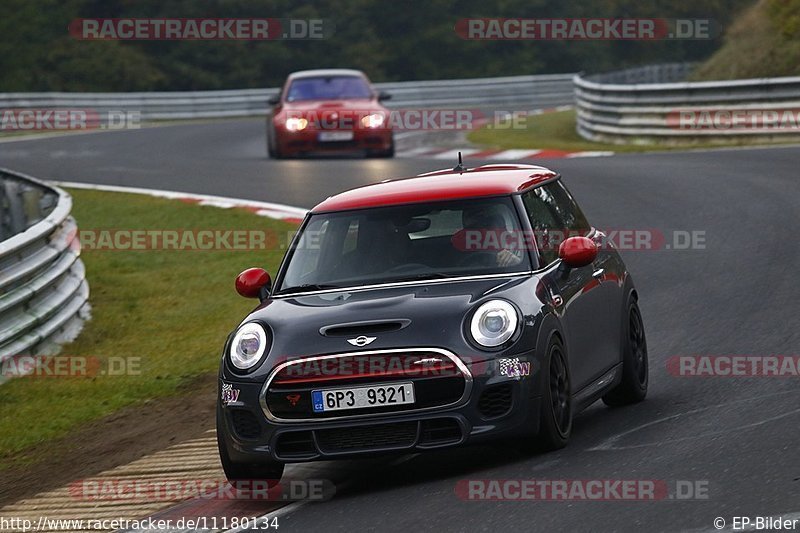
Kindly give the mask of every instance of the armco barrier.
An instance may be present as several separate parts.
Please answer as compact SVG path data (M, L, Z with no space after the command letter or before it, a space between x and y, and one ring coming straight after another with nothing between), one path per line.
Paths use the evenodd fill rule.
M663 143L692 141L725 143L733 141L766 142L800 135L800 129L773 122L785 110L794 111L795 117L800 107L800 77L794 77L698 82L684 82L691 69L692 64L667 64L643 67L604 74L587 76L575 75L574 82L577 110L577 131L583 137L590 140L622 144L659 142ZM736 121L749 115L755 118L756 127L734 127Z
M0 363L10 357L17 355L48 355L57 351L58 344L71 340L76 336L89 313L88 297L89 291L83 263L79 258L80 251L76 222L70 215L72 198L64 191L27 176L0 168Z
M109 112L137 112L142 120L189 119L258 116L266 115L269 108L268 99L278 93L278 88L237 90L185 92L93 93L0 93L0 109L71 109L90 110L102 115ZM377 90L388 92L393 96L386 104L390 107L440 107L447 108L470 106L506 107L512 110L555 106L573 103L572 84L573 74L555 74L490 78L380 83L374 85Z

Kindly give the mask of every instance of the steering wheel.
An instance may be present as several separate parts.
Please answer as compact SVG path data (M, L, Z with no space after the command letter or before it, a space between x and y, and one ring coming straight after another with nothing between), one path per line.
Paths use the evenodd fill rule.
M494 266L496 262L496 254L493 252L471 252L469 256L460 261L460 266L483 266L485 267Z

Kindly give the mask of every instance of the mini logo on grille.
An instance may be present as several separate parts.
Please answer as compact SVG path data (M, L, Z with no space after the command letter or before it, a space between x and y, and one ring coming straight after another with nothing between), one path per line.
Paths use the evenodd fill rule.
M361 347L365 346L373 342L377 337L368 337L363 335L352 339L347 339L347 342L354 346Z
M290 394L286 396L287 399L293 407L296 406L301 397L299 394Z

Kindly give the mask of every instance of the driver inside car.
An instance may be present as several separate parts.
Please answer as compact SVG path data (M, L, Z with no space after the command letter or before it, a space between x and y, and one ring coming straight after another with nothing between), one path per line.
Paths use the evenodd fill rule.
M478 238L489 244L488 236L492 233L495 238L491 243L501 248L495 254L495 265L502 267L514 266L522 261L522 250L509 249L503 246L507 240L498 237L507 230L506 224L503 215L497 211L496 206L487 206L470 207L462 211L462 227L468 232L477 232ZM486 246L483 252L488 253L495 253L493 246Z

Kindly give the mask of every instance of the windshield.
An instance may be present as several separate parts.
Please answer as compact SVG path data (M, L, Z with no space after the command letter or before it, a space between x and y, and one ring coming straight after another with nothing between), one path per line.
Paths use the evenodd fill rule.
M373 95L368 83L364 78L357 76L329 76L327 77L307 77L294 80L289 87L286 98L288 102L331 99L369 99Z
M521 233L516 209L510 197L503 197L396 206L312 215L289 256L279 293L297 292L422 279L505 273L530 270L530 262L524 246L516 244L516 237Z

